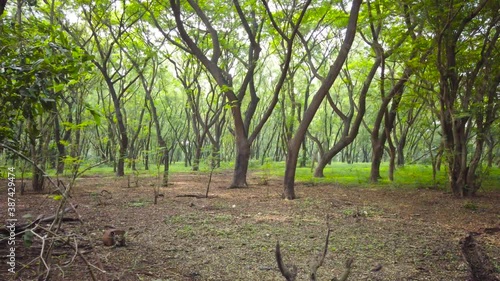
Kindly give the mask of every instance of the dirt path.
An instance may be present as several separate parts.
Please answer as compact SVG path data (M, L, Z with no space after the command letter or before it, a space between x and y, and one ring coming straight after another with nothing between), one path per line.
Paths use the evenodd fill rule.
M208 176L203 174L180 174L171 176L172 185L161 190L164 195L157 205L152 204L155 178L141 178L137 188L127 188L127 179L97 177L80 179L72 200L77 204L85 224L68 223L63 226L65 233L76 235L88 261L104 269L106 273L95 272L98 280L282 280L274 259L275 242L279 239L285 262L297 265L300 280L306 280L310 261L323 247L326 230L325 217L329 215L332 232L326 262L318 271L319 280L330 280L342 273L345 260L350 256L355 259L351 280L468 280L468 268L460 252L459 240L469 232L479 232L478 240L483 244L498 271L500 267L500 233L493 230L500 227L500 193L487 193L468 201L453 199L450 194L431 190L344 188L333 185L297 185L298 199L293 201L281 200L281 179L271 179L267 185L258 185L259 179L251 176L249 189L227 190L231 174L219 173L214 175L209 199L198 199L191 197L175 197L184 194L204 194ZM72 252L68 246L54 250L58 254L55 260L61 267L53 271L52 280L91 280L84 264L77 258L67 268L62 265L72 258ZM31 213L35 218L39 213L52 214L56 203L45 195L30 194L18 197L18 216ZM100 240L104 229L116 227L127 231L127 247L105 248ZM25 264L36 257L40 244L35 242L30 249L19 246L19 261ZM20 280L32 280L35 265L21 271ZM9 277L2 261L0 280ZM111 198L99 196L102 190L110 191ZM2 211L0 218L3 222L7 215ZM2 245L0 253L5 255ZM2 193L0 200L5 201Z

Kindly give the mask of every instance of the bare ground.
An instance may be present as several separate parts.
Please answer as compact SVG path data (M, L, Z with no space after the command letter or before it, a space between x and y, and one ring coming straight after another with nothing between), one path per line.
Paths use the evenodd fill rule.
M285 263L294 263L299 269L299 280L308 280L309 263L324 247L328 215L332 231L325 263L318 271L319 280L330 280L341 275L345 261L350 257L355 258L350 280L469 280L469 269L460 251L459 241L469 232L477 232L477 238L496 267L497 273L500 267L500 192L484 192L471 200L460 200L443 191L429 190L374 188L349 188L326 184L297 184L298 200L286 201L280 198L282 187L280 179L271 179L264 183L260 177L252 175L249 180L250 187L243 189L226 189L231 177L230 171L214 174L208 199L175 196L189 194L204 194L208 178L206 174L176 174L171 177L172 186L160 189L165 196L153 205L153 186L159 183L155 178L140 178L138 187L127 188L127 178L91 177L79 179L71 200L78 205L77 209L84 223L64 223L62 227L66 234L73 235L88 261L106 273L93 268L96 280L284 280L277 268L274 253L276 241L280 241ZM50 280L92 280L85 265L69 246L56 247ZM18 277L7 273L4 242L0 248L0 280L35 280L38 264L30 263L40 252L41 244L38 240L29 248L23 246L19 238L16 249ZM17 195L17 215L22 223L24 215L53 214L57 203L45 194ZM112 227L127 230L126 247L104 247L101 241L103 232ZM1 222L6 220L6 210L2 207ZM0 197L3 206L7 199L4 191ZM111 193L107 198L99 195L104 190Z

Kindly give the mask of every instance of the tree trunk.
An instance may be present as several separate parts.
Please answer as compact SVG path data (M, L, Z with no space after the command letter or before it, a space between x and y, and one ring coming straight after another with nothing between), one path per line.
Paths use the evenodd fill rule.
M389 168L388 177L391 182L395 181L394 180L395 163L396 155L396 150L394 146L390 146L389 149L390 155L389 164Z
M130 143L129 154L130 162L130 166L133 171L136 171L136 163L137 161L140 148L140 145L137 144L138 139L143 126L142 126L145 110L147 107L148 103L148 99L146 97L144 104L144 106L142 107L138 122L137 129L133 135L131 140Z
M401 167L405 165L405 160L404 149L406 142L406 136L402 136L399 140L397 144L397 150L396 148L397 158L397 166Z
M54 140L56 144L58 153L56 163L56 173L59 174L63 174L64 172L64 160L66 155L65 146L61 141L60 132L60 125L58 116L55 113L54 120L54 134L55 138Z
M31 150L31 158L33 161L34 167L33 165L32 172L32 187L33 191L38 192L44 191L43 190L44 184L44 180L43 173L38 169L34 166L40 166L40 151L38 151L36 143L36 140L30 144Z
M312 100L311 103L304 114L304 118L300 123L294 136L288 143L287 152L286 168L285 172L283 197L290 200L295 199L294 184L296 167L299 154L300 146L305 137L305 135L310 124L322 102L338 76L346 59L355 36L359 11L362 0L354 0L352 4L347 28L344 41L341 46L338 56L331 66L327 75Z
M376 119L374 127L371 134L372 150L372 162L370 176L370 181L374 183L380 179L380 166L382 159L384 147L388 136L392 132L398 107L401 101L404 90L404 86L413 72L413 69L407 66L404 71L402 76L392 88L388 95L384 98ZM384 121L384 127L380 135L379 132L382 121ZM390 101L391 102L391 106L389 110L387 107Z
M119 151L118 160L116 168L116 176L123 176L125 175L124 171L125 167L125 160L127 156L127 150L126 145L127 147L128 142L126 138L122 138L120 141L120 146Z
M195 145L195 151L192 168L192 171L199 171L200 160L201 156L201 144L199 143Z
M381 178L380 173L380 166L384 150L383 143L382 145L380 141L376 141L372 140L372 154L371 163L370 178L370 182L375 183Z
M352 115L346 116L343 133L341 138L329 151L325 153L321 153L321 158L318 162L318 166L316 168L314 173L314 177L324 177L323 171L327 164L341 151L347 146L353 142L358 134L360 125L361 125L366 109L366 96L368 92L370 84L373 79L375 75L377 70L381 63L381 58L377 58L372 67L368 75L363 84L359 98L357 114L354 124L350 126Z
M169 158L169 150L165 147L164 146L162 150L163 154L162 156L164 167L162 181L162 185L163 187L167 187L169 182L169 167L170 163Z
M396 148L393 143L390 130L387 128L386 127L385 133L389 149L388 148L389 154L389 168L388 177L391 182L395 181L394 180L395 163L396 155Z
M298 149L296 149L292 146L291 145L287 151L286 168L285 172L284 181L285 188L283 193L282 198L289 200L292 200L296 198L294 186L294 183L296 171L295 167L296 167L298 159ZM292 167L294 168L289 168Z
M152 120L149 121L148 129L148 133L146 137L145 144L145 149L146 153L144 153L144 168L147 172L149 169L149 158L150 152L149 154L151 140L151 136Z
M28 132L28 136L30 153L30 157L33 162L32 173L32 188L34 192L39 192L43 190L43 174L34 166L38 166L40 163L40 156L39 152L37 148L37 139L38 131L37 127L36 122L29 117L27 121Z
M220 148L218 144L212 146L210 166L211 166L211 169L220 168L221 159L220 152Z

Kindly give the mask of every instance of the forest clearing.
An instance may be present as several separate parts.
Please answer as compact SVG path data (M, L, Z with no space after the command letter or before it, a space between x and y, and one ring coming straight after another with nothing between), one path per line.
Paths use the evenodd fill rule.
M162 195L155 206L153 187L158 185L158 178L150 176L139 176L136 186L127 179L106 175L90 175L78 179L70 202L79 206L75 208L83 221L62 222L61 232L84 253L87 260L98 268L91 268L98 280L284 280L276 264L275 245L279 240L285 264L295 264L298 268L298 280L306 280L310 271L309 264L324 248L327 229L326 216L332 229L324 265L317 270L318 280L328 280L342 275L346 259L354 259L349 280L469 280L470 269L461 252L460 240L472 231L498 272L500 265L500 196L498 189L485 191L467 201L456 199L443 189L422 189L402 187L347 187L336 184L307 182L297 184L298 199L290 201L281 199L281 179L273 176L262 178L262 172L253 172L249 179L249 188L229 189L231 171L216 171L213 176L208 198L187 197L187 195L204 196L209 176L207 172L172 174L169 187L160 188ZM59 265L53 268L50 280L92 280L87 267L68 245L60 245L53 249L53 263ZM58 202L48 195L30 192L17 198L17 213L20 218L24 215L53 214ZM101 240L104 231L111 228L126 230L126 245L122 247L106 247ZM26 265L40 254L41 241L35 239L31 247L20 246L17 252L19 265ZM17 271L21 277L7 280L32 280L36 275L37 263ZM5 262L1 263L0 271L5 272ZM2 212L0 218L3 222L6 216ZM70 212L67 217L79 217ZM6 201L2 193L1 200Z
M341 281L374 280L499 281L500 265L500 31L500 0L126 0L0 0L0 222L0 280L90 280L94 281L161 280L330 280Z

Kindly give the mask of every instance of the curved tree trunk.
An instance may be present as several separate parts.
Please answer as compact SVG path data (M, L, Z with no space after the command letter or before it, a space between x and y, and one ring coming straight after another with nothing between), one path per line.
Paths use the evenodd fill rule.
M367 77L364 82L363 87L361 91L359 99L358 112L354 123L349 132L350 121L352 117L347 120L349 124L344 125L346 129L343 134L340 140L328 151L322 154L317 166L314 172L314 177L324 177L324 173L323 171L326 166L337 154L354 141L359 132L359 128L362 122L366 109L366 96L368 92L370 84L373 79L375 75L377 70L381 63L381 59L379 56L374 63Z
M308 127L322 102L339 74L350 50L355 36L359 11L362 0L354 0L352 4L344 42L342 44L338 55L325 78L320 87L314 96L309 106L304 114L304 118L300 123L294 136L288 143L287 151L288 151L284 181L284 188L283 197L290 200L295 199L294 183L295 177L295 172L299 154L300 146L305 137Z
M400 103L404 90L404 86L413 72L413 69L407 66L404 71L402 76L392 88L388 95L384 98L376 119L374 127L371 134L372 150L372 162L370 176L370 181L376 183L380 177L380 166L384 150L385 143L387 139L387 135L391 133L394 127L396 113ZM391 101L391 107L387 110L387 106ZM382 124L384 120L384 126L382 130L380 128ZM382 131L382 133L378 132Z

